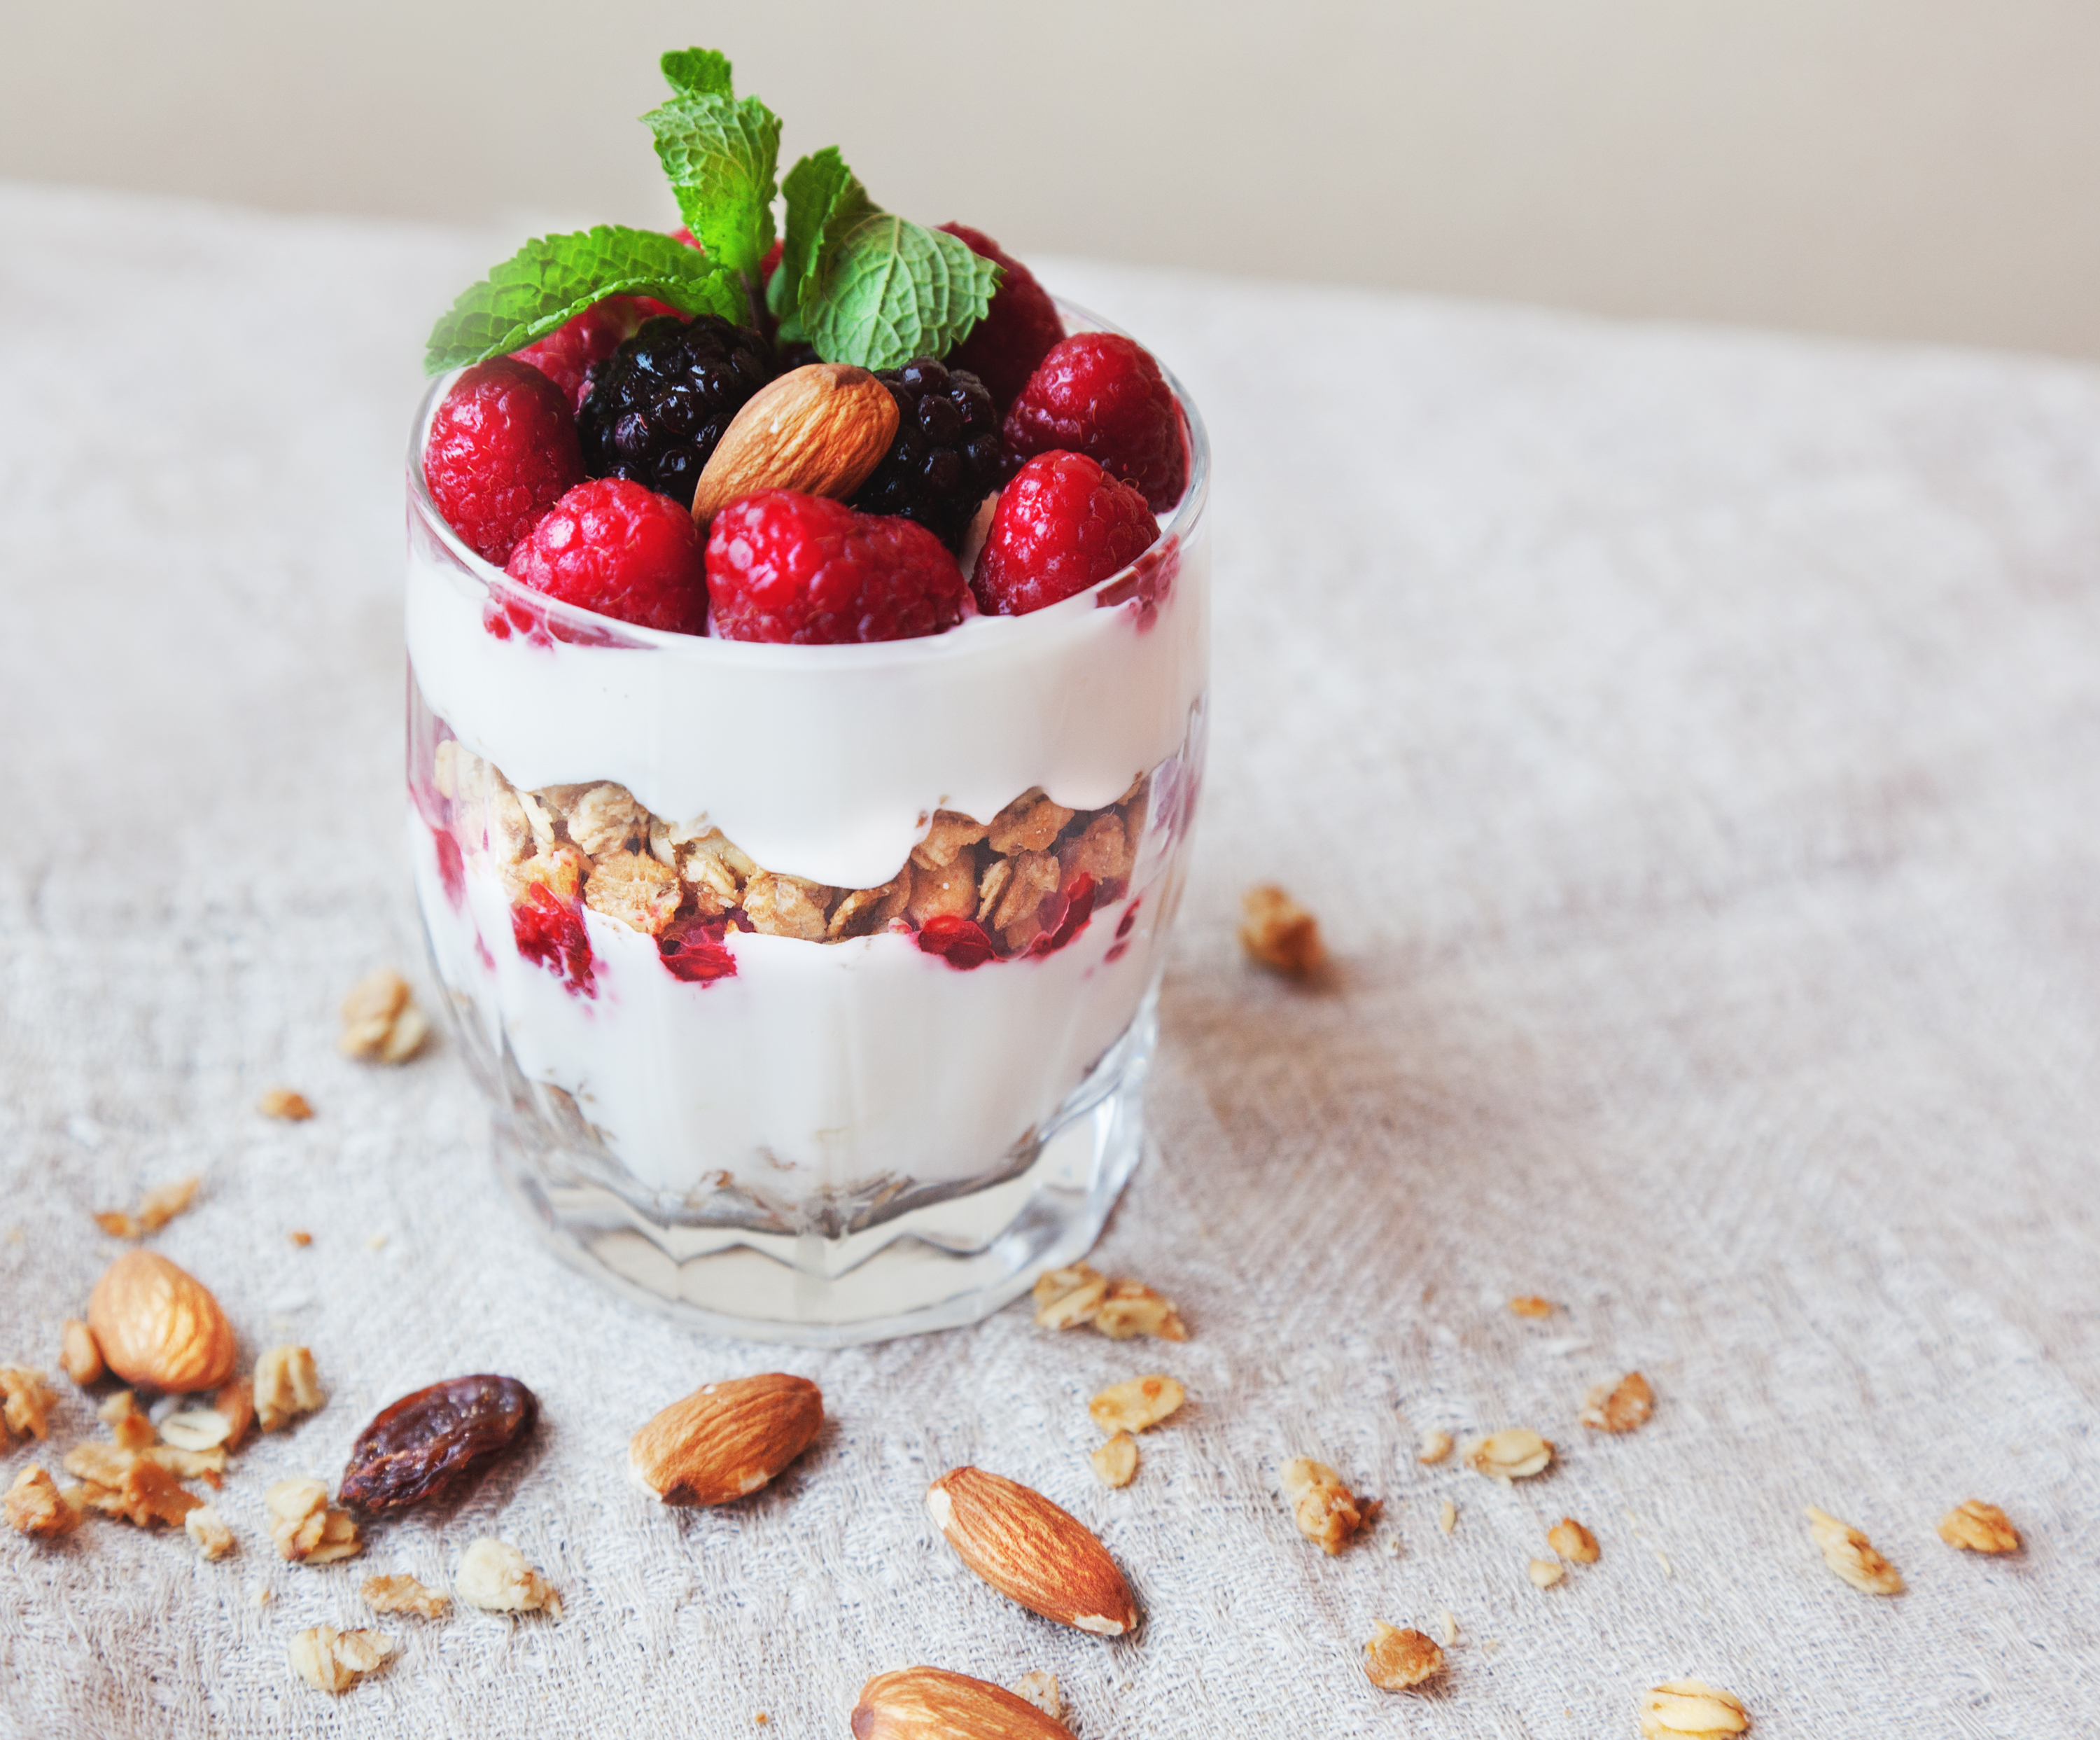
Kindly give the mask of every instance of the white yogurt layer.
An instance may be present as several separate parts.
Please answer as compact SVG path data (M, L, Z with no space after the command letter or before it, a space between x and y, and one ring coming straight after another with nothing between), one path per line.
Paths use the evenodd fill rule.
M939 807L987 819L1034 786L1074 810L1112 804L1141 773L1176 753L1207 678L1209 549L1202 534L1178 547L1179 573L1147 623L1136 602L1101 608L1087 594L1023 618L972 617L943 635L867 646L787 647L633 631L637 646L583 645L490 634L483 620L489 590L447 545L423 532L411 537L406 616L409 659L428 704L464 744L523 789L607 779L624 785L650 811L670 820L708 819L763 868L845 889L877 886L892 878Z

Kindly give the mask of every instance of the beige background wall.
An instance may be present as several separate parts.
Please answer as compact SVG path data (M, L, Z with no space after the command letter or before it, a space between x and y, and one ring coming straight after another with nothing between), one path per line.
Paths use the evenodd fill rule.
M920 219L973 220L1017 250L1082 253L1259 274L1552 303L1613 313L1689 316L2100 355L2100 7L2088 0L1065 0L1035 6L914 0L784 0L738 6L463 0L183 0L42 6L7 0L0 67L0 175L187 192L276 207L429 217L665 219L670 213L638 113L656 100L655 51L693 41L721 46L788 122L787 153L838 142L881 202Z

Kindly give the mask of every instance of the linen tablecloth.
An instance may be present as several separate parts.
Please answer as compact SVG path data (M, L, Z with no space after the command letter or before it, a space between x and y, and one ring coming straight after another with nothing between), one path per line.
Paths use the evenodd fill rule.
M521 233L411 228L19 188L0 192L0 1358L55 1369L59 1329L118 1248L90 1217L193 1171L200 1200L152 1242L216 1289L247 1345L310 1345L330 1398L323 1412L242 1452L218 1503L241 1541L229 1561L101 1518L55 1544L0 1531L0 1732L24 1735L695 1733L837 1734L869 1674L921 1661L999 1680L1055 1671L1078 1735L1632 1735L1639 1690L1688 1674L1736 1691L1764 1735L2024 1735L2085 1730L2100 1704L2100 1352L2094 1137L2100 1126L2100 375L2071 364L1698 330L1057 262L1048 280L1140 335L1188 382L1216 442L1217 624L1211 762L1149 1103L1157 1140L1095 1259L1176 1297L1193 1331L1185 1346L1039 1332L1021 1307L975 1328L833 1354L708 1340L623 1305L545 1254L487 1165L483 1113L448 1043L396 1071L335 1054L334 1005L368 968L399 965L431 996L400 844L402 461L428 321ZM435 1378L490 1369L524 1379L545 1407L532 1447L452 1507L375 1529L364 1559L316 1570L272 1555L260 1494L285 1475L338 1476L351 1437L380 1405ZM964 1571L921 1508L929 1480L968 1461L1032 1484L1095 1526L1132 1579L1148 1623L1112 1645L1035 1619ZM656 1407L708 1379L775 1368L819 1381L831 1422L804 1461L748 1503L670 1514L626 1483L625 1440ZM560 1588L565 1616L368 1621L356 1583L396 1568L440 1585L480 1534L512 1540ZM1123 1491L1095 1483L1087 1397L1149 1369L1179 1376L1192 1397ZM1307 988L1251 969L1233 936L1239 893L1280 881L1320 915L1336 962ZM1373 1533L1331 1560L1295 1533L1276 1475L1310 1453L1388 1507ZM1417 1433L1515 1424L1560 1443L1555 1469L1514 1488L1414 1458ZM340 1699L292 1676L286 1639L315 1623L380 1624L404 1653ZM1374 1619L1437 1632L1457 1622L1445 1680L1427 1696L1376 1691L1359 1665ZM1812 1503L1861 1527L1909 1582L1900 1597L1859 1594L1824 1567L1801 1516ZM1576 1424L1588 1386L1639 1367L1658 1396L1647 1429L1608 1439ZM2003 1505L2027 1540L2009 1560L1955 1552L1933 1525L1969 1496ZM1542 1592L1524 1573L1560 1516L1586 1523L1604 1556ZM51 1442L0 1456L1 1477L103 1429L63 1379ZM309 1124L263 1120L256 1097L285 1083L315 1104Z

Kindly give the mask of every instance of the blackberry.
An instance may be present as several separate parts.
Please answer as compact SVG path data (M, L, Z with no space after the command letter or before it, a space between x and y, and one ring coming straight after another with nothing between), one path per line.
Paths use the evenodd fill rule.
M642 484L690 507L699 476L721 436L739 409L774 374L771 348L758 333L704 313L688 321L668 316L649 320L588 373L589 391L576 416L585 470L592 477L616 477Z
M906 517L931 530L951 550L957 550L983 497L1002 487L1005 459L999 418L990 394L977 375L921 356L899 369L877 372L899 406L899 427L889 449L849 505L865 512Z

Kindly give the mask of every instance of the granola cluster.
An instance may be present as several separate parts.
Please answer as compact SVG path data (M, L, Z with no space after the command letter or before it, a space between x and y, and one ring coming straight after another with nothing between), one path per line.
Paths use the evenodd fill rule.
M1141 775L1113 806L1075 812L1032 788L986 822L945 809L933 813L926 833L893 878L877 887L843 890L762 868L704 818L679 823L652 815L621 784L599 782L520 790L493 766L449 738L437 745L433 784L450 807L450 841L458 852L500 874L514 908L553 900L573 910L579 904L657 938L668 956L682 934L743 930L827 944L889 929L944 938L942 953L959 940L1000 957L1022 954L1057 936L1069 915L1121 898L1146 820L1149 777Z

